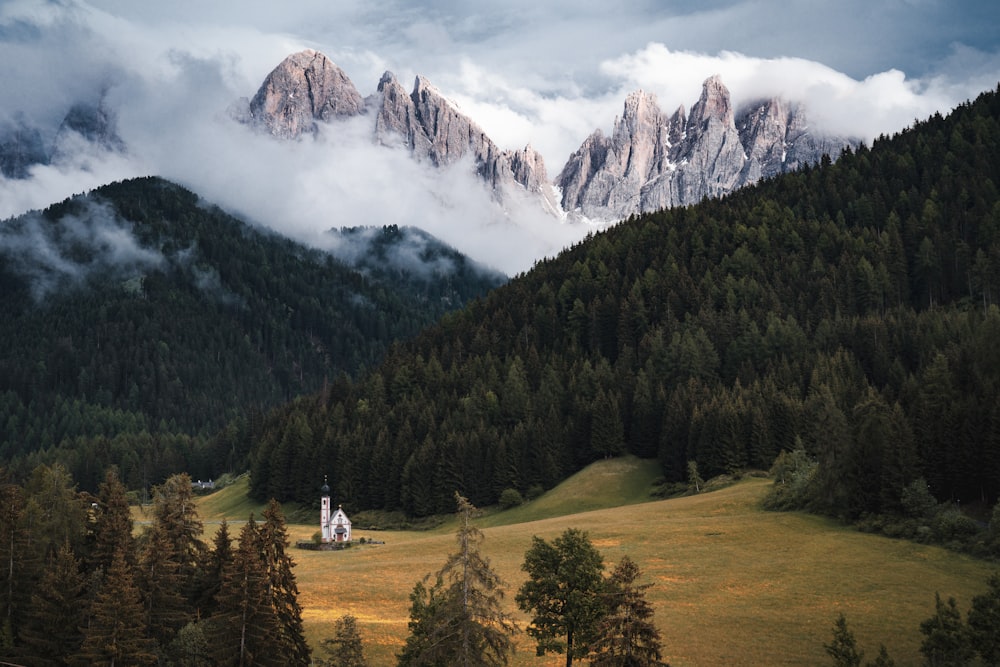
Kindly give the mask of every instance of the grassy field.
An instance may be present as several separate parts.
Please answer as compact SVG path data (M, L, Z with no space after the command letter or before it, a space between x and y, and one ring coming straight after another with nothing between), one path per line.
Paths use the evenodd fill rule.
M512 597L525 577L519 566L534 534L551 541L569 527L586 530L610 567L626 553L642 568L644 581L655 584L646 594L655 607L667 660L673 665L830 665L824 650L838 612L844 612L859 644L872 660L883 642L898 666L921 663L919 622L932 614L935 591L955 597L964 612L972 596L985 589L985 580L995 566L936 548L862 534L818 517L795 513L770 513L759 508L770 481L754 478L708 494L644 503L656 466L630 458L599 462L535 501L515 510L487 515L478 522L485 535L484 550L508 585L507 607L523 629L529 618L517 611ZM332 636L333 622L345 613L357 616L367 655L372 665L391 665L407 633L408 596L416 580L438 569L455 546L451 525L427 532L368 532L356 528L354 537L385 541L380 545L358 545L342 552L293 551L308 638L315 651L323 637ZM201 500L206 522L217 520L229 505L245 510L256 507L234 498L240 490L235 487ZM560 656L536 657L530 638L520 633L513 665L562 665ZM289 525L292 540L311 538L317 525Z

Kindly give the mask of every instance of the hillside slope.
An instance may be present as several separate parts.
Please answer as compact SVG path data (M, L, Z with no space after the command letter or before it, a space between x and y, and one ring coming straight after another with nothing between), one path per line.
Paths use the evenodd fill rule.
M524 629L530 618L517 610L512 597L526 577L519 567L534 535L550 541L570 527L585 530L603 556L608 570L626 554L640 566L643 583L654 584L647 592L663 642L665 659L672 665L816 665L829 663L822 645L830 641L837 613L844 612L865 656L874 656L883 642L898 665L919 664L920 622L934 612L934 592L956 597L960 609L967 608L972 596L982 592L991 569L987 564L936 548L858 533L827 520L796 513L771 513L759 508L769 480L754 479L713 493L559 516L484 529L483 553L507 584L504 606ZM333 633L333 623L345 613L356 616L370 664L391 665L408 632L409 594L416 582L439 568L456 548L454 533L446 527L432 532L355 531L355 538L376 539L384 544L358 545L343 552L293 552L307 635L314 648ZM512 665L560 665L565 657L536 658L533 642L521 632ZM316 525L290 526L291 539L310 539ZM597 485L592 494L600 498L607 486ZM562 484L551 492L557 497L565 491Z
M85 488L93 488L107 464L116 463L131 489L158 482L168 473L184 470L203 479L244 464L245 438L236 433L213 455L197 441L233 422L305 393L377 363L392 341L413 336L421 327L506 280L503 276L479 267L429 237L398 228L346 230L338 235L338 246L355 248L356 267L245 223L200 200L194 193L160 179L148 178L109 185L38 212L0 223L0 416L0 462L33 465L32 451L64 447L60 456Z
M278 410L264 424L252 457L252 494L285 498L309 498L324 473L344 507L401 509L415 516L449 511L456 488L478 505L492 505L504 488L550 487L593 460L626 452L659 459L669 480L683 480L693 459L705 477L746 466L769 468L778 453L800 447L820 462L819 509L850 517L898 508L902 488L923 476L937 497L994 503L999 491L1000 356L994 342L1000 333L1000 242L996 175L1000 173L1000 97L993 91L955 110L815 168L781 176L720 200L631 219L549 260L397 349L365 380Z

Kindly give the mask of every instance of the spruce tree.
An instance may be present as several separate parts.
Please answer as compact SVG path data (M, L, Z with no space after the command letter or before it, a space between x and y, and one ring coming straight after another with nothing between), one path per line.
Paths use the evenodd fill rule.
M635 584L641 572L638 567L628 556L624 556L610 575L605 596L606 613L598 625L597 636L593 644L591 664L596 667L658 667L663 665L660 634L652 619L654 610L645 597L645 592L652 584Z
M231 564L225 570L221 588L217 597L217 608L211 619L208 633L213 659L219 666L246 667L261 665L279 667L287 664L279 646L273 641L279 632L279 625L270 599L266 569L259 546L258 528L252 514L241 531L238 546Z
M433 621L440 616L439 608L443 606L443 583L439 578L429 589L426 584L429 576L414 585L409 597L411 602L408 626L410 632L401 651L397 656L397 667L413 667L424 664L435 664L425 662L424 653L433 646L433 636L437 628Z
M980 656L985 665L1000 665L1000 573L994 573L988 580L988 591L974 597L967 617L968 635L971 646Z
M16 625L29 601L32 578L27 575L33 570L26 561L33 555L27 548L28 536L24 520L25 501L22 487L13 484L3 483L0 487L0 615L0 651L7 653L12 650L16 633Z
M186 596L191 593L195 575L207 548L201 539L203 524L197 513L190 476L184 473L171 476L161 485L154 489L154 526L163 532L170 546L172 557L178 564L178 572L183 581L184 589L182 593Z
M436 583L429 591L419 582L411 596L411 633L399 658L399 665L454 665L464 667L481 666L494 667L507 664L513 648L511 637L516 630L514 623L502 609L503 582L493 570L488 559L481 554L483 534L470 522L476 509L467 499L456 493L460 524L457 533L458 551L450 555L436 577Z
M920 650L925 657L929 667L959 667L969 664L975 653L967 639L964 626L954 598L949 598L947 604L942 602L940 595L935 593L935 615L920 623L920 631L925 637L921 644Z
M190 620L191 614L187 600L183 594L187 583L180 574L180 564L177 560L177 553L162 527L156 526L145 536L137 569L137 579L143 603L144 620L151 634L163 647L172 640L176 632Z
M334 629L334 637L323 640L324 649L330 657L329 660L318 659L316 663L322 667L367 667L367 663L364 657L362 640L357 625L357 619L352 615L344 615L335 622Z
M824 644L825 651L833 660L833 664L837 667L860 667L864 652L858 649L854 635L848 627L845 615L841 613L835 621L833 639L829 644Z
M127 490L113 467L106 472L104 481L99 485L96 507L93 511L93 522L91 530L92 541L89 556L86 560L89 569L107 571L117 550L122 547L129 563L135 563L135 548L133 534L133 522L127 496Z
M216 606L216 598L221 588L224 572L233 559L233 552L231 539L227 521L223 519L213 539L213 548L205 554L203 564L199 571L198 586L196 605L198 616L206 618L212 615Z
M264 521L258 534L259 544L267 580L271 606L274 610L279 627L278 643L288 665L307 666L310 662L310 650L305 640L296 580L292 570L294 563L287 550L290 543L283 514L279 503L273 498L264 512Z
M156 665L155 642L147 636L141 600L131 569L125 557L124 550L120 549L116 553L98 594L90 610L90 622L84 631L84 638L79 653L73 657L70 664L86 666Z
M80 564L68 544L64 544L58 551L49 558L45 571L25 612L20 635L19 657L39 666L66 664L66 660L78 652L83 641L84 587L85 581L80 570Z

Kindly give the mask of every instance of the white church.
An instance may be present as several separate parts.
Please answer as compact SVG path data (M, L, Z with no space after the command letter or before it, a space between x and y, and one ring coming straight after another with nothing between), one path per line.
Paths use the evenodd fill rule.
M330 489L325 480L321 490L321 540L323 544L336 543L351 543L351 522L340 505L331 515Z

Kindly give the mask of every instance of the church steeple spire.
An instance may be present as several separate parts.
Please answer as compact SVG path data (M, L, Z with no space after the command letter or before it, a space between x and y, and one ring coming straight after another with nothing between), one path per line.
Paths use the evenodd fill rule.
M321 528L321 538L323 543L331 541L332 535L330 521L331 521L330 502L330 488L327 482L327 478L324 474L324 483L321 489L321 514L320 518Z

